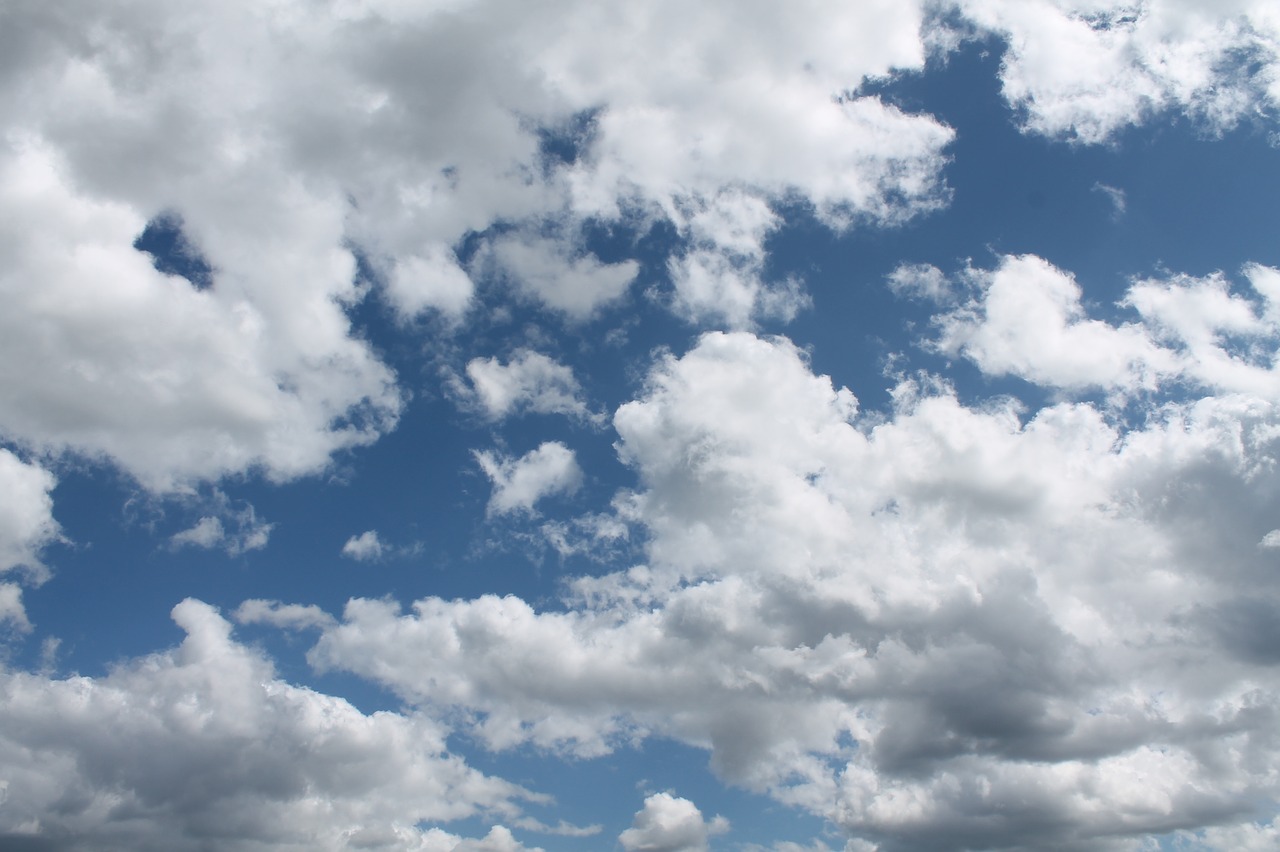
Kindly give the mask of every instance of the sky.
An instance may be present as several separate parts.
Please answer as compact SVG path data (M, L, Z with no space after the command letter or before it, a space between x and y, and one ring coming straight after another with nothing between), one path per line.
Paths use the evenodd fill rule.
M1280 843L1280 14L1272 0L829 0L593 3L576 0L234 0L204 4L135 0L5 0L0 18L0 848L35 852L345 850L444 852L921 852L925 850L1274 850Z

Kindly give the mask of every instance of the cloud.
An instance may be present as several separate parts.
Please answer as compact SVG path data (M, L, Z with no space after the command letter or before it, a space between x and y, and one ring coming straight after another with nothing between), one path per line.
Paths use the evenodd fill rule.
M200 233L218 270L214 286L204 290L153 268L148 257L131 246L148 216L135 205L87 189L62 150L45 138L11 143L0 155L0 209L23 212L7 217L0 240L11 248L0 271L0 292L8 308L1 319L0 428L12 439L49 452L72 452L109 459L150 489L161 492L187 489L191 482L260 467L274 479L288 479L323 468L335 451L369 443L395 423L401 403L390 373L363 343L351 338L341 300L354 298L352 257L325 243L341 236L341 218L282 188L276 204L283 221L271 225L244 223L225 248L220 233ZM262 241L294 238L291 251L276 252Z
M690 238L692 249L682 257L670 259L668 266L674 289L673 310L692 323L719 324L734 328L750 328L756 320L773 317L789 322L810 301L795 279L767 285L764 280L765 240L782 223L765 199L738 189L722 191L712 199L699 200L679 210L679 220Z
M1124 216L1127 206L1127 198L1124 190L1097 181L1093 186L1092 190L1103 194L1113 207L1111 217L1113 221L1118 220Z
M1229 626L1237 616L1258 619L1279 606L1269 551L1255 546L1273 527L1280 499L1268 472L1280 451L1280 414L1271 400L1234 391L1180 402L1155 401L1136 425L1121 426L1089 403L1059 402L1028 413L998 400L967 407L942 383L903 382L892 416L860 418L852 395L811 372L800 351L785 339L739 334L706 334L689 352L657 361L640 396L615 414L620 456L636 471L641 487L624 505L647 539L645 562L622 572L573 580L562 607L539 610L516 597L416 601L409 613L390 601L353 599L308 655L314 666L354 672L391 688L413 706L455 707L473 714L472 734L495 750L527 743L589 757L652 735L706 748L719 776L830 820L854 841L888 850L967 848L1125 848L1135 836L1215 825L1247 826L1253 815L1240 803L1275 798L1276 648L1269 632L1249 639Z
M954 300L956 296L954 283L938 268L930 264L900 264L887 276L887 283L891 291L900 297L918 299L940 304L946 304Z
M514 351L506 364L495 358L475 358L466 365L466 374L472 386L468 389L460 384L459 392L473 401L488 418L495 421L527 412L539 414L560 414L583 420L595 420L582 396L582 390L571 368L545 355L528 349L521 348Z
M40 558L42 549L60 539L60 527L53 517L53 502L51 494L56 484L54 476L48 471L36 464L24 462L7 449L0 448L0 491L6 495L0 503L0 573L23 568L38 581L48 573Z
M42 551L49 545L62 539L60 526L54 518L52 493L57 481L50 472L36 464L24 462L9 450L0 447L0 492L5 496L0 502L0 576L9 572L21 572L30 585L39 585L49 578L49 570L42 560ZM11 582L0 582L0 623L21 634L29 632L32 626L22 601L22 585Z
M1004 97L1022 114L1023 127L1033 132L1090 143L1105 142L1127 126L1139 124L1164 111L1173 109L1196 118L1212 131L1223 132L1251 114L1273 110L1280 100L1280 22L1267 0L1239 0L1213 4L1164 0L1136 3L1097 3L1086 0L959 0L955 7L973 23L1008 40L1001 70Z
M499 826L481 841L468 840L422 825L472 816L519 815L518 801L532 796L517 786L482 775L445 750L445 729L421 715L363 714L343 700L279 681L266 659L232 639L230 626L208 605L189 599L174 608L173 617L187 634L179 648L128 662L101 678L76 677L60 680L16 672L0 673L0 761L5 766L6 800L0 815L0 839L45 839L55 848L134 849L138 850L255 849L421 848L445 850L516 850L524 848Z
M381 558L387 550L376 530L369 530L356 536L350 537L343 546L341 552L343 556L359 561L375 561Z
M527 234L504 234L487 242L474 263L489 275L512 281L520 292L579 322L586 321L605 306L622 298L638 274L639 264L633 260L607 264L579 250L574 243Z
M1071 275L1032 255L1003 257L994 271L971 270L966 274L979 289L975 299L935 319L942 331L936 346L947 354L964 354L989 375L1015 375L1044 386L1077 391L1093 388L1129 393L1188 383L1218 393L1245 393L1269 400L1280 400L1280 366L1276 355L1280 340L1280 272L1252 263L1243 272L1254 292L1253 298L1233 293L1228 280L1219 273L1199 279L1183 275L1134 281L1120 305L1134 309L1138 319L1118 325L1086 317L1079 286Z
M287 605L279 602L260 599L250 599L241 603L233 613L234 620L240 624L267 624L278 628L293 630L328 627L335 623L333 618L315 605Z
M222 491L215 489L211 499L196 502L214 514L202 515L194 525L171 536L169 540L170 547L175 550L187 547L197 547L205 549L221 548L229 555L234 557L250 551L263 549L267 546L274 524L259 520L252 505L246 504L237 509Z
M535 504L543 497L558 493L573 493L582 481L582 474L572 450L558 442L546 442L516 460L488 451L476 451L473 456L494 485L494 491L487 508L490 514L501 515L516 512L532 512Z
M707 823L698 808L689 800L661 792L646 796L643 809L635 815L633 826L620 834L619 841L626 852L707 852L709 836L727 831L729 822L719 815Z

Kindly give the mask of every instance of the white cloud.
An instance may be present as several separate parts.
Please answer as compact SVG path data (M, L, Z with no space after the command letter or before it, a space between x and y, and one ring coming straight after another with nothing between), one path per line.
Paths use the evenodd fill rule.
M1148 0L1139 3L1108 0L957 0L956 7L973 22L1006 38L1009 44L1001 70L1005 98L1022 113L1024 126L1031 131L1093 143L1105 141L1127 126L1139 124L1163 110L1178 110L1200 120L1219 133L1255 112L1273 110L1280 101L1280 17L1268 0L1231 0L1227 2L1198 2L1194 0Z
M381 558L387 549L380 539L376 530L369 530L356 536L350 537L342 547L342 555L357 561L375 561Z
M461 388L461 392L473 400L490 420L498 420L526 412L541 414L563 414L574 418L594 421L598 417L590 412L571 368L535 351L522 348L516 350L504 366L498 358L475 358L466 365L466 373L472 389Z
M967 274L978 287L977 297L937 319L942 330L937 346L948 354L963 354L991 375L1013 374L1048 387L1076 390L1095 388L1125 392L1158 389L1179 381L1220 393L1243 393L1280 401L1280 287L1280 271L1250 263L1243 270L1256 298L1232 293L1228 280L1219 273L1200 279L1179 275L1133 282L1121 304L1136 311L1138 320L1117 325L1086 317L1079 286L1071 275L1032 255L1002 258L995 271L969 270Z
M900 264L888 276L887 283L891 291L900 297L920 299L940 304L947 304L956 298L956 286L939 268L929 264Z
M335 623L333 617L314 605L283 604L279 602L260 599L250 599L241 603L233 614L234 621L241 624L267 624L283 629L296 630L328 627Z
M250 551L264 549L268 543L274 524L259 520L252 505L245 504L238 508L234 507L231 500L220 490L215 489L211 498L196 502L212 513L204 515L191 527L172 535L169 540L170 547L176 550L185 547L197 547L205 549L222 548L228 555L237 556Z
M516 460L490 451L475 451L474 456L481 468L493 483L494 490L488 505L489 514L501 515L519 511L530 512L539 500L552 494L576 491L581 482L582 474L572 450L558 442L545 442Z
M490 239L477 257L476 265L489 274L513 281L519 291L566 315L574 321L585 321L605 306L622 299L639 271L638 263L632 260L608 264L580 251L573 242L525 234L511 233Z
M32 627L25 610L22 600L22 587L14 583L0 582L0 626L6 626L19 633L29 633Z
M42 549L60 538L60 529L52 514L53 504L51 494L56 484L55 476L38 465L24 462L7 449L0 448L0 492L6 496L0 503L0 573L19 568L24 569L38 580L47 573L40 557Z
M679 220L694 247L682 257L670 259L668 266L674 289L673 307L677 314L694 323L719 324L734 328L749 328L759 319L774 317L788 321L809 304L809 299L795 279L767 285L764 280L765 240L782 222L764 199L738 189L722 191L712 199L688 204L679 210Z
M709 836L727 831L729 827L728 821L719 816L705 822L699 809L689 800L663 792L646 796L643 809L635 815L633 826L620 834L619 841L626 852L707 852Z
M1090 404L1062 402L1025 414L1006 401L966 408L944 385L902 384L893 417L859 420L853 396L811 373L800 352L786 340L712 333L686 354L656 363L643 395L615 415L620 452L642 484L622 505L647 536L646 563L616 574L575 580L563 607L540 611L516 597L417 601L407 614L392 602L354 599L309 655L315 666L353 671L386 685L414 705L460 708L474 715L473 735L494 749L528 742L589 757L647 736L666 736L707 749L718 775L829 819L860 844L888 839L900 850L969 846L1124 848L1133 838L1187 826L1240 823L1239 802L1274 800L1280 639L1273 627L1280 605L1270 551L1257 547L1280 513L1270 471L1280 452L1280 411L1272 400L1236 392L1179 403L1152 403L1148 416L1123 430Z
M1111 204L1112 210L1111 218L1116 221L1123 217L1127 208L1127 196L1124 190L1097 181L1092 187L1092 191L1102 193Z
M231 850L360 848L511 851L524 848L499 826L481 841L468 840L421 825L472 816L519 815L518 801L532 795L518 787L481 774L445 749L446 729L420 715L363 714L345 701L280 681L262 656L230 638L230 626L209 606L189 599L173 609L174 618L188 635L177 649L123 664L102 678L74 677L62 680L15 672L0 672L0 765L4 765L5 805L0 811L0 838L47 840L59 848L166 850L226 849Z

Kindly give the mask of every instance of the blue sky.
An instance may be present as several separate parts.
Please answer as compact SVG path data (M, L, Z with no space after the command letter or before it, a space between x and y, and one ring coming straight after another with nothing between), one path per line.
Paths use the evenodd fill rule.
M958 0L954 2L637 5L281 1L200 9L157 3L16 4L2 14L0 298L0 845L36 849L796 852L951 849L1263 850L1276 847L1280 585L1280 257L1274 229L1280 185L1280 18L1268 3Z

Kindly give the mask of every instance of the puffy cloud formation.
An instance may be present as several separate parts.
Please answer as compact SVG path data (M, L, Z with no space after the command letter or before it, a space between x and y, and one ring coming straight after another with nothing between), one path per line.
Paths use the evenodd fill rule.
M0 159L3 265L0 269L0 435L43 449L106 457L153 490L166 491L253 468L283 480L322 469L336 451L369 443L395 424L401 403L392 374L352 332L344 310L366 295L354 282L357 250L404 320L432 311L459 321L469 306L475 285L453 250L464 235L508 222L523 229L489 239L484 266L514 279L523 293L579 320L623 295L637 272L634 260L605 264L581 250L578 224L590 218L669 218L684 228L682 210L738 186L759 210L783 196L805 199L834 227L858 219L895 220L936 204L946 127L866 97L835 98L870 77L923 63L920 3L848 5L812 0L800 7L741 15L736 3L712 4L693 16L668 1L610 10L574 0L537 10L499 0L445 8L386 2L326 4L233 2L187 8L152 0L133 4L69 3L45 11L20 2L4 11L8 61L0 86L7 121ZM133 241L158 219L181 227L180 242L205 271L190 281L155 268ZM586 122L567 156L552 157L545 140ZM700 312L741 314L705 293L692 299ZM568 236L539 236L551 222Z
M175 650L132 661L102 678L73 677L61 680L16 672L0 672L0 781L6 797L0 811L0 845L36 844L32 848L134 850L262 850L415 849L445 852L513 852L524 848L501 826L478 842L420 825L480 814L516 816L529 793L509 783L482 775L445 750L446 729L421 715L363 714L345 701L280 681L265 658L231 638L229 625L208 605L188 599L172 611L187 636Z
M643 809L636 814L633 827L626 830L619 837L619 841L626 852L707 852L709 836L727 831L729 822L719 815L708 822L704 821L701 811L689 800L662 791L646 797Z
M40 559L41 550L59 537L59 526L52 516L53 502L51 494L56 482L52 474L38 465L24 462L8 450L0 448L0 492L6 496L0 503L0 573L19 568L25 569L37 577L42 576L45 570Z
M1250 263L1243 272L1253 291L1252 296L1233 293L1226 278L1219 273L1199 280L1186 276L1135 281L1121 304L1135 311L1138 320L1118 325L1087 317L1081 302L1081 289L1071 276L1036 256L1004 257L993 272L969 270L966 277L979 291L970 301L938 319L942 333L937 345L945 352L968 356L985 372L996 375L1011 374L1045 386L1070 390L1099 389L1130 393L1183 382L1218 393L1240 393L1280 402L1280 368L1275 343L1280 337L1280 271Z
M60 527L52 516L53 502L51 494L56 482L52 474L37 464L24 462L7 449L0 448L0 494L5 495L0 502L0 575L20 569L29 582L37 585L47 578L48 570L41 560L41 550L60 538ZM22 602L22 586L12 582L0 582L0 624L21 633L30 631L31 625Z
M958 12L979 27L998 34L1009 43L1002 67L1003 92L1030 131L1092 143L1104 141L1125 127L1141 123L1154 114L1171 109L1193 116L1218 133L1261 111L1273 111L1280 102L1280 14L1268 0L980 0L956 0Z
M357 561L374 561L382 557L387 549L376 530L369 530L358 535L350 537L344 544L341 551L342 555Z
M321 470L336 452L369 443L395 424L402 403L391 373L351 331L345 310L366 295L354 282L356 251L406 321L430 311L459 322L471 304L475 275L509 277L522 293L579 320L624 296L637 270L633 259L604 264L582 247L581 224L590 220L668 219L685 243L670 261L673 309L692 320L746 327L759 315L789 316L807 303L797 281L763 282L763 242L776 226L775 202L801 200L832 228L862 221L897 222L945 201L938 177L951 132L929 116L910 115L857 91L864 80L922 66L929 46L946 45L944 15L1008 39L1004 91L1035 131L1098 142L1156 110L1181 108L1219 127L1280 102L1279 17L1265 0L1232 3L962 0L954 4L807 2L781 10L708 3L695 16L665 0L612 9L573 0L536 11L502 0L424 9L396 2L224 4L185 7L151 0L135 4L67 3L37 13L25 2L6 8L5 144L0 154L4 316L0 321L0 433L10 442L110 459L152 490L166 491L254 468L282 480ZM149 223L162 219L181 229L179 241L204 270L188 282L132 247ZM464 235L515 225L487 238L471 269L454 252Z
M860 418L852 395L811 372L792 343L740 334L708 334L685 356L664 358L653 368L646 393L614 416L622 455L641 478L626 512L647 531L649 563L620 573L574 581L566 610L540 612L515 597L417 601L407 614L388 601L353 600L311 653L312 662L372 677L421 707L462 707L477 713L474 732L495 749L526 742L592 756L647 735L668 736L709 749L713 768L724 778L825 816L869 848L1136 848L1135 836L1217 824L1238 826L1198 836L1205 848L1228 848L1232 835L1264 837L1246 803L1275 801L1280 640L1269 627L1280 609L1271 556L1257 544L1273 529L1280 502L1272 471L1280 453L1280 415L1271 399L1235 392L1155 405L1144 423L1125 429L1088 403L1060 402L1026 415L1011 401L965 407L943 384L901 384L892 418Z
M516 460L488 451L477 451L474 455L478 464L493 483L494 491L487 508L490 514L501 515L517 512L531 512L538 501L551 494L575 491L581 483L582 473L573 451L560 442L545 442Z
M541 414L561 414L580 419L595 419L582 396L582 391L571 368L535 351L521 348L513 352L506 365L496 358L475 358L466 365L466 373L471 385L469 389L464 386L459 388L464 397L471 399L490 420L497 420L526 412Z

